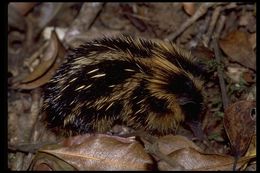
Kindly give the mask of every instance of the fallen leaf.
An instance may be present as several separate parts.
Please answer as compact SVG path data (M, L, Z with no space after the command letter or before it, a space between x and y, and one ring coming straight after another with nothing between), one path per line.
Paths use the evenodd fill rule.
M242 78L243 76L243 78L247 83L251 84L256 82L255 73L253 73L250 71L246 71L245 73L244 71Z
M55 62L58 51L58 38L56 34L57 33L53 31L51 35L52 35L47 49L46 49L44 53L45 53L41 61L42 61L35 69L34 71L27 76L20 82L23 83L27 83L36 79L43 75L43 73L49 69L53 64Z
M198 170L202 171L215 170L213 171L222 170L232 170L233 165L234 161L234 157L229 155L212 153L206 153L193 142L187 138L183 136L178 136L168 135L162 137L158 139L154 139L150 141L149 138L144 140L145 145L148 152L151 153L158 162L158 169L163 171L168 170L190 170L195 171L193 170L199 171ZM249 162L251 159L256 157L254 154L249 156L240 158L237 163L237 168L242 169L242 166ZM150 143L152 142L158 143L155 145Z
M197 47L193 47L191 50L192 55L201 59L210 60L214 59L215 55L213 51L210 49L204 46L195 46Z
M48 82L52 77L63 60L63 59L65 55L65 49L58 39L57 34L53 30L51 38L50 43L42 59L42 62L37 66L33 72L29 74L23 79L18 83L16 83L12 86L13 88L28 89L33 89L41 86Z
M245 155L246 156L251 156L256 158L256 135L254 135L251 140L251 142L247 151ZM245 170L248 165L248 163L247 163L243 166L243 170L244 168Z
M254 34L250 34L249 39L250 44L251 42L252 49L255 49L256 47L256 33L252 33Z
M174 151L184 148L186 148L190 147L195 149L199 151L201 151L201 149L193 142L186 137L178 135L166 135L168 136L163 136L163 137L158 139L158 144L159 150L163 153L167 155Z
M229 106L228 107L225 111L224 120L224 126L228 137L231 144L231 146L234 156L239 157L244 155L248 148L251 141L252 136L256 133L256 111L255 113L256 106L256 102L254 101L239 101Z
M217 171L232 170L234 159L232 156L220 154L210 154L201 152L196 150L196 149L188 147L189 148L178 149L180 150L175 151L168 155L168 156L176 162L183 166L185 170L194 171ZM161 170L176 170L176 169L172 167L165 162L161 160L158 164L158 169ZM246 163L250 161L253 157L249 156L245 157L243 157L238 160L238 167L236 168L239 168Z
M22 15L26 15L36 4L35 2L30 3L26 2L24 3L18 2L14 2L16 3L10 3L18 10L16 11L20 11L18 12L22 14Z
M186 2L181 4L183 4L184 11L189 15L192 16L195 12L195 4L190 2Z
M52 148L46 148L39 151L41 153L45 153L49 155L57 157L57 159L64 161L77 170L149 170L153 164L151 157L145 152L142 145L138 142L132 138L124 138L115 136L111 136L102 134L86 134L83 135L72 137L66 139L59 144L59 146L52 146ZM48 166L54 168L49 163Z
M245 155L246 156L256 156L256 135L253 135L252 140L251 138L251 142L247 151Z
M256 70L256 56L249 41L247 34L244 32L239 31L235 31L230 33L223 39L220 39L219 42L220 48L227 54L231 61L233 61L237 62L242 65L252 69L255 70Z
M65 161L57 157L43 152L40 152L36 154L29 167L29 170L32 171L60 171L64 170L71 171L76 171L76 169Z

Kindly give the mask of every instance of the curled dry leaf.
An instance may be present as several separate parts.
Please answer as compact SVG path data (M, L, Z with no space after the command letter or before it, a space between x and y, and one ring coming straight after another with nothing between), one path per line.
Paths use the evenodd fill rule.
M244 32L239 31L235 31L230 33L223 39L219 40L219 44L222 50L227 54L231 61L233 61L237 62L242 65L252 69L255 70L256 70L256 57L255 52L254 52L250 42L246 33Z
M144 150L142 145L138 142L132 138L124 138L115 136L111 136L102 134L84 134L86 135L71 137L63 141L57 146L40 150L39 153L43 153L47 154L45 158L45 160L49 158L47 155L54 156L59 160L63 160L64 161L77 170L147 170L151 169L153 162L151 158ZM47 165L53 169L55 169L52 165L45 162ZM33 170L34 165L30 166ZM33 163L37 163L35 159ZM40 164L43 164L42 160Z
M58 68L64 57L65 53L65 49L59 40L55 31L53 31L51 35L51 38L50 43L48 47L43 56L42 61L35 69L35 70L23 79L22 79L20 83L13 86L14 88L27 89L33 89L41 86L49 81L54 74L56 69Z
M51 67L55 61L58 51L58 47L59 41L55 31L53 31L51 35L51 38L47 49L45 50L43 58L41 60L42 62L36 67L34 71L27 76L20 82L23 83L27 83L36 79L43 75L43 73Z
M186 13L191 16L195 13L195 4L190 2L185 2L184 4L183 2L183 7Z
M232 156L227 155L213 154L209 154L198 151L193 148L189 147L187 148L183 148L175 151L170 154L168 156L181 165L187 170L198 171L217 171L232 170L234 159ZM171 167L166 163L163 161L159 161L158 166L159 170L175 170L175 168ZM239 159L237 164L239 168L246 163L253 157L249 156L248 157L244 157Z
M31 163L29 169L31 171L52 171L57 170L55 171L62 170L75 171L76 169L72 166L61 159L46 153L40 152L34 157L34 158Z
M231 105L225 110L224 121L224 126L228 137L230 141L234 156L235 156L239 157L244 155L248 148L250 143L253 136L256 132L256 102L254 101L240 101Z

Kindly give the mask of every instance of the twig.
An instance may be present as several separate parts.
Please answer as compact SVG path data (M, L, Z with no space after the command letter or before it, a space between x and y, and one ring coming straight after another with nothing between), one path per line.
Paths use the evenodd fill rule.
M11 152L21 152L26 154L31 153L35 154L36 152L39 148L32 148L32 146L23 146L25 145L14 146L10 145L9 147L8 145L8 150Z
M84 3L80 10L79 14L77 17L73 22L70 27L65 34L64 40L68 43L68 42L70 39L70 37L74 37L74 36L86 31L87 30L89 30L96 20L97 18L100 14L105 4L106 3L97 2L94 3Z
M177 36L178 36L186 29L195 22L207 12L209 8L217 4L215 3L205 3L201 5L200 6L193 16L185 21L180 27L177 31L167 36L164 40L175 40Z
M105 3L102 3L102 4L98 6L98 11L97 11L95 16L89 25L87 29L89 30L95 22L101 13L105 5Z
M32 91L32 103L33 103L31 107L31 116L33 120L32 121L32 126L30 134L30 138L29 140L30 142L34 142L38 141L39 135L40 134L36 133L36 126L39 120L40 107L41 105L40 106L41 93L41 89L39 88Z
M54 144L56 143L50 142L42 142L38 143L29 143L17 145L10 145L8 146L8 150L12 152L21 152L26 154L31 153L35 154L39 149L46 145Z
M239 159L239 156L234 156L234 161L232 171L236 171L236 167Z
M221 62L220 55L220 51L218 45L218 38L219 40L220 33L223 28L225 20L226 19L225 16L221 15L217 26L218 26L215 33L213 37L213 45L217 63L220 64ZM222 98L223 106L225 110L228 105L228 98L226 90L224 78L223 71L219 65L217 69L219 80L220 86Z
M207 46L209 46L210 41L212 37L211 38L214 29L216 25L216 23L219 17L221 11L228 9L236 8L237 6L237 4L235 3L228 3L228 4L223 7L223 8L219 6L215 8L211 18L211 22L209 26L209 28L205 36L204 37L204 44Z
M128 15L142 20L151 21L151 19L147 17L136 14L135 14L128 12L120 12L120 14L124 15Z
M214 10L213 14L212 15L211 20L208 31L207 32L204 38L204 44L207 46L209 46L209 43L214 29L217 21L219 17L221 9L221 7L216 7Z
M31 107L31 119L29 123L31 127L31 129L29 137L29 142L35 143L34 142L38 140L36 138L40 137L36 130L36 128L35 128L38 121L37 121L39 116L40 98L41 98L40 89L36 89L32 91L32 103L33 103ZM28 168L28 164L31 162L33 155L34 154L33 149L36 149L32 147L31 150L30 149L30 147L28 148L25 147L24 145L25 148L20 148L19 147L20 151L23 151L22 149L24 149L24 150L25 153L27 148L28 153L30 153L24 157L23 162L23 170L26 170Z

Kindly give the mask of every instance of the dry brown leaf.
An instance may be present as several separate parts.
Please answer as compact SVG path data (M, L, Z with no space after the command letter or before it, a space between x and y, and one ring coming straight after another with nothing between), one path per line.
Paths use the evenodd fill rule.
M17 10L18 11L23 15L27 14L36 4L35 2L30 3L26 2L24 3L18 2L14 2L16 3L11 3Z
M50 43L47 49L43 58L42 59L43 61L36 67L34 71L24 78L19 84L16 84L12 87L16 88L25 89L33 89L41 86L49 81L54 74L56 69L58 68L62 61L65 55L65 49L59 40L57 35L55 31L53 31L51 37Z
M244 155L248 148L251 141L251 139L256 132L256 102L254 101L248 101L244 100L246 101L239 101L231 105L225 110L224 121L224 126L228 137L230 141L234 156L235 156L239 157Z
M247 34L244 32L239 31L235 31L230 33L223 39L219 40L219 44L222 50L227 54L231 61L234 61L240 63L240 64L245 66L254 70L256 69L256 56L249 41Z
M173 162L175 166L171 166L162 158L158 162L158 170L181 170L180 168L187 170L198 170L202 171L215 170L213 171L220 170L231 170L234 162L234 157L229 155L217 154L212 154L203 152L198 146L187 138L183 136L179 136L167 135L157 140L159 151L168 156ZM251 155L246 157L240 158L237 163L237 168L240 168L247 163L253 158L256 157ZM156 157L157 161L159 157Z
M41 86L45 84L52 78L55 73L55 69L57 69L58 68L60 64L60 60L56 61L55 63L49 71L40 78L36 79L36 80L29 83L21 84L18 85L17 88L28 90L36 88Z
M29 168L30 171L60 171L64 170L73 171L77 170L74 167L67 163L63 160L52 155L46 153L40 152L36 154L36 155L32 161Z
M251 42L252 49L255 49L256 47L256 33L252 33L254 34L250 34L249 39L250 44Z
M189 15L192 16L195 12L196 11L195 8L195 4L190 2L181 3L183 4L184 11Z
M204 46L195 46L197 47L193 47L191 50L192 55L201 59L210 60L212 60L213 59L215 55L213 51L210 49Z
M177 135L178 136L168 135L166 136L164 136L158 139L151 137L153 138L148 138L150 137L146 136L144 141L145 147L148 152L154 156L155 160L159 161L162 160L166 162L170 165L172 166L170 167L175 169L173 170L185 170L185 168L181 165L170 158L168 155L173 152L184 148L190 148L188 147L194 148L197 150L201 151L201 149L195 144L187 138L186 137ZM167 170L169 169L164 169L163 167L159 170Z
M198 171L215 171L232 170L234 159L233 157L228 155L214 154L209 154L200 152L193 148L187 147L189 148L178 149L180 150L175 151L168 156L181 165L187 170ZM159 161L158 166L159 170L175 170L175 168L170 167L168 164L163 161ZM244 157L239 159L237 164L239 168L253 158L251 156L249 157Z
M245 73L244 71L242 78L243 76L243 78L247 83L251 84L256 82L255 75L255 73L253 73L250 71L246 71Z
M254 135L251 140L251 142L247 151L245 155L246 156L250 156L256 158L256 135ZM248 163L247 163L243 166L243 170L244 168L245 170L248 165Z
M58 47L59 41L57 35L55 31L53 31L51 35L51 38L48 47L45 51L44 53L45 53L41 61L42 61L35 69L34 71L27 76L20 82L23 83L27 83L36 79L43 75L45 71L47 71L53 64L55 62L58 51Z
M199 151L201 151L201 149L194 143L186 137L178 135L174 136L172 135L169 135L165 136L161 137L163 138L158 139L158 144L159 150L163 153L167 155L173 152L174 151L184 148L186 148L190 147L195 149Z
M65 140L59 146L52 149L43 149L39 152L49 154L58 158L59 159L64 161L69 164L77 170L147 170L151 169L153 162L150 156L144 151L143 147L140 143L135 140L131 138L124 138L113 136L106 135L102 134L87 134L85 135L72 137Z
M245 155L246 156L256 156L256 135L253 135L252 140L251 138L251 142L247 151Z

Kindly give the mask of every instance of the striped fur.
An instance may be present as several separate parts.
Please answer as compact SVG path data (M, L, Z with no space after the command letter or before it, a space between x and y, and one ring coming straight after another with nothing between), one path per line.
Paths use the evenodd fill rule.
M106 38L89 42L70 52L66 62L64 62L55 75L46 86L44 90L44 101L43 110L47 114L44 118L49 127L60 130L64 130L73 134L79 134L91 132L103 132L109 129L116 123L121 123L136 129L144 129L152 133L167 134L173 132L179 124L187 119L197 120L203 107L203 97L201 93L202 85L200 78L204 71L196 62L196 59L188 52L179 48L172 43L155 40L148 40L127 36L121 36L117 38Z

